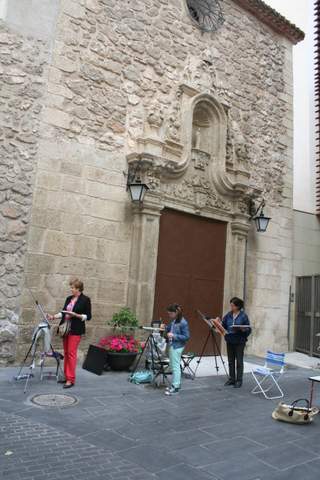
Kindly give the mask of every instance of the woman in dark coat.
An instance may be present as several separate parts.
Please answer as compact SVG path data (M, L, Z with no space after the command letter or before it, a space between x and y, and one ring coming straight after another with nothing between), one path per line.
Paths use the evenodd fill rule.
M234 296L230 301L230 310L224 317L222 321L223 326L227 332L225 338L227 346L227 350L229 367L229 379L225 384L226 386L233 385L236 389L242 386L243 373L244 365L243 361L244 351L247 339L251 332L250 322L248 317L244 310L244 301Z

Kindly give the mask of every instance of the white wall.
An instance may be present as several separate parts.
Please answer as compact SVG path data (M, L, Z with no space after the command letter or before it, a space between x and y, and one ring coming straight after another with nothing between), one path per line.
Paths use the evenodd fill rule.
M293 265L293 276L314 275L318 275L320 272L320 220L314 215L305 213L298 211L294 211L294 247L293 256L294 260Z
M0 20L5 21L6 25L10 28L17 31L21 34L31 36L37 38L46 40L50 39L55 28L56 21L60 0L0 0Z
M293 47L293 67L294 89L294 182L293 205L296 210L315 213L315 128L314 97L313 36L313 0L263 0L268 4L305 32L306 36L304 41L299 43Z
M0 19L5 20L7 11L7 0L0 0Z

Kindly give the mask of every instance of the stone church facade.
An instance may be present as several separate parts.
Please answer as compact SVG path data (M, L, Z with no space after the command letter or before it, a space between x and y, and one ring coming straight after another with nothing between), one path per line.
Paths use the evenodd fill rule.
M292 45L303 39L303 33L259 0L225 0L220 3L225 22L215 31L205 33L197 24L198 18L185 0L78 0L30 1L27 13L18 0L3 3L0 39L1 117L0 202L0 363L5 364L17 360L27 348L32 329L38 320L29 288L50 313L58 312L67 293L69 277L81 277L92 300L94 313L83 348L105 334L107 322L115 311L124 305L132 306L142 324L150 323L154 310L159 236L162 213L167 209L225 224L226 231L223 286L220 309L226 311L231 295L243 296L255 331L249 345L250 351L260 354L270 347L280 350L287 350L287 321L292 262ZM135 171L150 188L142 205L132 205L126 190L127 175ZM248 204L253 200L258 204L264 198L266 205L265 213L272 218L266 234L257 233L250 219Z

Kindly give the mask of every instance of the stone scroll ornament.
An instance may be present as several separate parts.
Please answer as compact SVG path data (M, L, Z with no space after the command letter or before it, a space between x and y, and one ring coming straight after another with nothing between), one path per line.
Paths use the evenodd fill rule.
M206 32L210 32L215 31L224 23L224 19L221 6L218 0L185 0L190 14L193 20L198 26L202 30Z

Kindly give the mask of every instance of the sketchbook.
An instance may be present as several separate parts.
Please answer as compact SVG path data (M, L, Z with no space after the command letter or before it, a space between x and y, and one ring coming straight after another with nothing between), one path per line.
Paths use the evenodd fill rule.
M232 328L252 328L251 325L232 325Z

